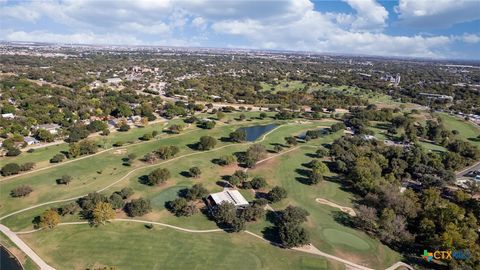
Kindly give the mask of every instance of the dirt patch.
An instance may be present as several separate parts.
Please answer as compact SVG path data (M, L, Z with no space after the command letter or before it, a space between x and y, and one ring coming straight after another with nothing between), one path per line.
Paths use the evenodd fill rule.
M113 151L113 154L118 155L123 155L127 153L127 149L123 148L119 149L115 149L117 150Z
M8 250L19 260L22 265L26 262L26 256L21 250L16 247L9 247Z
M245 169L241 167L236 164L232 164L232 165L225 166L221 166L219 170L218 169L219 173L220 176L225 175L229 175L233 174L236 170L241 170Z
M330 206L336 208L340 209L341 211L346 213L353 217L357 216L356 215L355 211L352 208L339 205L335 203L334 203L322 198L318 198L317 197L316 202Z

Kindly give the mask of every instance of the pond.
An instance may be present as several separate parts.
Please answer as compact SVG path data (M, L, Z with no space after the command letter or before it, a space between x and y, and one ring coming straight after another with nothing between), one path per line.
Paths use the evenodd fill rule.
M0 269L18 270L22 270L23 268L16 258L3 246L0 245Z
M277 124L271 124L267 125L260 125L248 127L241 128L241 129L246 131L246 137L247 141L254 141L256 140L264 134L272 130L278 126Z

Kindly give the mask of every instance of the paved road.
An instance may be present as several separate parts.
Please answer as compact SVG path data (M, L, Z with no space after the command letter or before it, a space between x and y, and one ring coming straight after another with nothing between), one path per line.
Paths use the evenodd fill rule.
M458 178L461 177L468 172L474 170L480 170L480 161L456 173L456 177Z
M44 261L21 239L7 227L1 224L0 225L0 231L6 235L17 247L21 250L40 267L41 270L55 270L55 268L54 268L49 265Z

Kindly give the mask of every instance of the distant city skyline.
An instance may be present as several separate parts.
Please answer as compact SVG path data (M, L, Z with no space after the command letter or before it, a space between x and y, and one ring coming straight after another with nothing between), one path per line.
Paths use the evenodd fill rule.
M291 0L275 1L221 1L191 0L171 1L167 0L107 1L70 0L62 1L20 1L0 0L0 40L11 41L89 44L237 48L300 51L328 53L370 55L404 57L480 59L480 0L436 1L412 0L388 1L360 0L328 1Z

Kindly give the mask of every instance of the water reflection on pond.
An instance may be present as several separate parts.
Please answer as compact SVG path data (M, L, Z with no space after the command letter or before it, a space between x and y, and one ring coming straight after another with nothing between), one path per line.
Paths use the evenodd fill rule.
M16 258L3 246L0 246L0 269L3 270L3 269L8 270L21 270L23 269Z
M246 137L247 141L254 141L256 140L264 134L272 130L278 126L277 124L271 124L267 125L260 125L248 127L241 128L241 129L246 131Z

